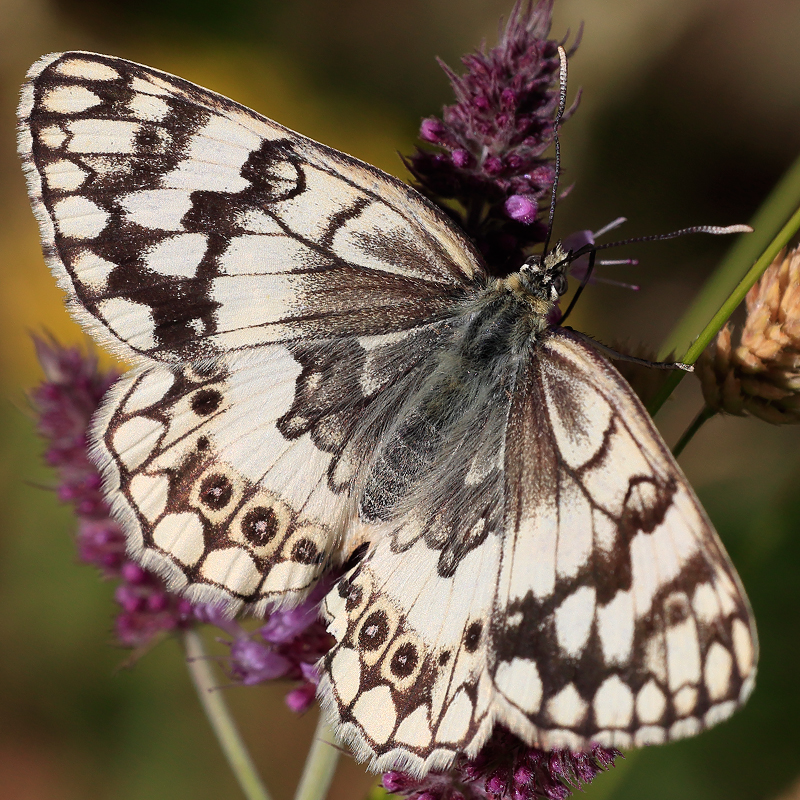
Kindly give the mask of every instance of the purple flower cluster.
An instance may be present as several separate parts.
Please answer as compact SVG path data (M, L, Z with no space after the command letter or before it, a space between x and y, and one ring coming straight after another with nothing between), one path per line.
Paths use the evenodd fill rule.
M589 783L601 772L613 766L616 758L622 756L620 751L595 745L590 751L573 753L566 750L548 752L527 746L511 734L501 729L497 730L475 759L471 760L462 757L451 770L445 773L430 773L419 780L403 772L392 771L383 775L383 787L389 792L406 796L412 800L498 800L503 797L512 800L565 800L573 791Z
M532 0L517 0L497 46L488 52L482 50L462 58L466 71L461 77L442 64L451 81L457 102L443 109L442 118L433 117L423 120L419 134L422 141L440 148L439 152L420 149L406 161L421 191L452 214L483 253L490 270L502 275L517 269L525 258L525 248L544 242L547 227L540 218L542 208L548 205L555 175L553 161L543 155L553 140L553 124L559 100L559 42L547 38L551 26L552 0L541 0L534 6ZM456 213L446 201L457 200L464 212Z
M225 617L220 608L212 606L197 606L195 613L198 620L216 625L228 634L230 640L223 640L230 648L230 656L223 662L227 672L235 682L247 686L282 677L300 683L286 695L285 700L290 709L298 713L305 711L314 703L318 678L314 665L332 647L333 641L320 617L320 602L336 580L331 576L326 576L317 585L306 600L294 609L272 611L264 624L255 630L247 630L235 620Z
M96 357L77 348L63 348L53 340L47 341L35 337L34 344L46 378L30 395L38 420L38 431L47 443L45 459L58 473L58 499L72 505L78 520L77 547L80 560L98 568L105 578L120 580L114 596L121 609L115 625L117 639L125 647L145 647L158 633L184 627L192 621L192 607L187 601L168 592L162 580L126 558L124 533L112 515L101 491L101 476L88 455L91 419L106 391L118 376L115 372L100 370Z

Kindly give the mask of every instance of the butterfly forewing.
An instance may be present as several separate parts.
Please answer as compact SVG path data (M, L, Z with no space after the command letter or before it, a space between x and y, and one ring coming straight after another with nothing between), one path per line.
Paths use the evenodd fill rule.
M340 733L376 769L404 767L417 773L448 766L461 752L474 757L498 723L537 747L631 746L680 739L729 716L752 690L758 649L751 614L738 578L698 502L639 402L612 366L569 330L551 328L514 281L488 281L476 251L445 214L399 181L182 79L116 58L77 52L43 57L30 71L19 109L19 146L48 262L65 292L70 310L95 338L136 365L110 391L94 423L93 445L109 501L127 531L131 553L192 599L256 611L301 600L320 576L367 542L366 554L326 598L324 609L337 643L320 664L320 694Z
M407 186L373 168L294 133L225 98L170 75L115 58L87 53L66 53L44 57L32 69L20 103L20 149L48 260L66 293L71 311L103 345L143 365L112 390L96 423L95 448L115 511L125 523L133 553L194 599L262 608L267 601L296 602L335 557L352 516L349 487L383 426L374 422L354 440L354 424L363 416L382 417L368 408L376 396L400 380L437 341L437 321L482 273L476 254L444 215Z
M67 295L72 312L100 341L126 356L145 355L164 361L190 361L277 342L354 335L374 335L415 327L442 312L482 273L477 254L443 214L402 183L350 157L313 142L221 96L172 76L116 58L85 53L47 55L31 69L20 106L20 148L48 259Z

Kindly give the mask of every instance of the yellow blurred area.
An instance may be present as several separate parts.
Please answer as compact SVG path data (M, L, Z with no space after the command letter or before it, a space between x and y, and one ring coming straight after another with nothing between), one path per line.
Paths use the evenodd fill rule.
M71 533L75 520L50 491L55 478L39 461L40 448L24 405L24 395L41 377L28 334L47 330L64 342L87 342L63 308L62 296L45 266L14 148L14 107L24 73L39 55L64 48L108 52L168 71L233 98L288 127L407 179L397 152L412 153L419 120L453 101L434 55L458 69L458 55L495 40L498 19L509 12L513 0L357 0L106 2L99 0L0 0L0 392L4 401L0 415L0 800L236 798L240 796L194 697L176 641L162 642L131 668L118 669L128 655L112 645L113 587L100 582L91 568L76 565ZM582 107L563 129L564 183L576 186L558 207L556 235L600 227L620 214L630 218L620 237L657 233L690 225L746 222L800 149L800 4L794 0L556 0L554 36L585 23L584 41L571 63L570 96L583 86ZM750 420L717 419L697 436L682 460L743 576L758 616L763 648L761 683L748 707L731 721L694 741L644 751L596 782L585 797L625 800L770 800L792 785L800 768L800 618L797 574L800 569L800 437L796 429L771 429ZM726 241L693 238L623 249L618 257L638 257L641 265L602 268L608 277L642 285L638 293L603 284L590 288L571 324L607 342L645 343L656 349L726 250ZM314 712L298 720L283 705L284 686L224 689L276 800L291 798L314 727ZM698 388L688 379L658 422L671 444L699 408ZM375 780L346 756L334 786L334 800L360 800Z

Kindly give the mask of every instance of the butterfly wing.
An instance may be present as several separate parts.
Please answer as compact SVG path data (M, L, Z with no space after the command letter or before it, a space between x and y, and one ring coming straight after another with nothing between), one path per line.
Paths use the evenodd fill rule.
M498 600L514 624L500 626L494 637L494 683L505 702L501 718L526 739L538 738L547 746L572 746L590 741L621 747L658 743L689 736L728 717L749 696L754 683L758 644L748 601L731 562L693 492L635 395L616 370L585 342L566 330L546 340L539 357L531 360L525 392L516 396L509 419L507 460L506 537ZM517 694L520 683L542 688L536 702Z
M351 487L357 467L380 431L376 426L353 440L353 427L388 386L400 382L393 396L401 398L403 378L436 342L438 320L484 276L478 255L442 213L403 183L371 167L292 132L227 99L178 78L117 58L75 51L47 56L31 68L19 108L19 146L47 259L65 292L70 311L98 341L138 366L110 391L94 427L94 448L106 482L106 492L129 535L132 552L192 598L260 608L268 601L295 602L336 554L351 516Z
M458 499L463 527L446 526L436 480L423 482L416 519L399 524L327 598L325 606L337 644L324 661L323 699L346 737L377 770L398 763L415 773L448 766L460 751L474 757L497 722L537 747L582 749L594 742L622 748L667 741L693 734L729 716L752 691L757 655L756 636L747 600L735 572L701 507L637 398L612 366L570 331L559 331L548 337L518 369L511 393L493 392L484 407L471 409L469 419L485 418L495 458L464 459L470 470L451 473L446 496ZM475 469L478 463L496 465L499 453L503 471ZM488 481L474 491L476 473Z
M19 146L47 258L77 319L102 343L127 359L143 356L169 362L185 362L272 343L311 338L376 335L411 328L446 310L483 272L475 250L444 214L405 184L357 160L305 138L221 96L173 76L117 58L79 52L46 55L30 70L19 108Z
M154 362L128 372L108 393L93 425L94 452L105 476L105 492L128 535L129 548L138 560L165 577L171 586L194 601L224 603L232 612L244 604L259 614L267 604L290 604L301 600L322 572L358 544L353 489L360 466L367 463L381 429L364 421L386 416L385 395L401 400L408 389L409 374L437 343L440 333L436 324L408 332L398 341L392 336L262 347L256 360L248 353L234 353L214 362L180 366ZM393 365L391 371L374 367L376 362Z

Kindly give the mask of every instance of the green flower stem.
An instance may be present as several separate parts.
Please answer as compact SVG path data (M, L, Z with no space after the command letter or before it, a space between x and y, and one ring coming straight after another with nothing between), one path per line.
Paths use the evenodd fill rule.
M704 406L683 434L673 449L672 454L676 458L680 455L688 443L702 426L707 421L713 417L716 413L707 406Z
M295 800L324 800L330 787L341 751L324 716L321 712L313 740L295 796Z
M798 158L762 205L750 222L753 233L740 236L726 257L700 291L695 301L686 312L665 341L659 354L659 360L664 360L672 352L679 353L684 352L691 342L693 337L714 309L719 308L727 296L731 294L745 270L754 262L776 235L793 210L800 206L800 158Z
M800 228L800 208L798 208L741 280L687 351L681 361L687 364L694 364L701 354L745 297L747 293L793 236ZM657 394L648 406L649 413L654 416L680 382L686 373L681 370L674 370L668 377ZM693 304L693 308L702 306L700 298Z
M204 711L234 774L247 800L271 800L270 795L260 778L238 730L221 692L217 690L217 686L201 636L193 629L185 631L183 636L188 668Z

